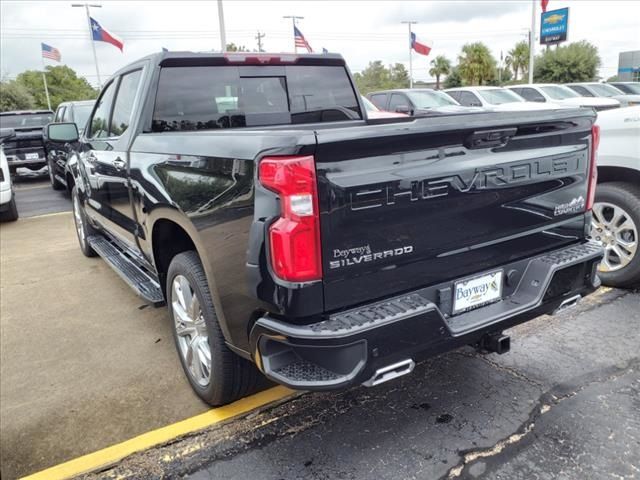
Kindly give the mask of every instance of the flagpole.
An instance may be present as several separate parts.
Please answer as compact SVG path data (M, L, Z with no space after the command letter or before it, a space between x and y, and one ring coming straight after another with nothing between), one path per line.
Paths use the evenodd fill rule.
M409 39L409 77L410 83L409 87L413 89L413 84L412 63L412 50L413 50L411 41L411 37L412 33L411 26L412 24L416 24L418 22L412 21L404 21L400 22L408 25Z
M90 5L87 3L83 4L72 4L72 7L85 7L85 10L88 24L89 32L89 37L92 48L97 77L98 83L98 88L101 89L101 80L98 62L96 50L95 46L95 42L93 39L93 31L92 27L89 7L101 8L101 5L94 4Z
M289 19L289 17L292 21L292 26L293 28L292 32L295 32L296 23L296 20L300 20L305 18L301 16L290 15L292 16L284 16L281 18ZM294 34L294 51L297 55L297 46L295 38L295 33Z
M42 73L44 86L46 97L48 108L50 110L52 110L51 105L47 82L46 77L46 72L45 68L44 57L42 57L42 51L41 53L41 57L43 70Z
M534 83L533 82L534 59L535 41L535 35L536 13L536 4L537 0L532 0L532 10L530 36L529 69L528 82L530 84Z

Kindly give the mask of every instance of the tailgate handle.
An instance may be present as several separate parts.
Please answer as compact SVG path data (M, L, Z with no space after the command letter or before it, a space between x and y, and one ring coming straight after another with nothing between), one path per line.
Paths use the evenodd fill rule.
M518 128L507 128L505 129L499 129L475 131L465 139L464 146L469 149L490 148L490 147L505 146L508 140L516 134Z

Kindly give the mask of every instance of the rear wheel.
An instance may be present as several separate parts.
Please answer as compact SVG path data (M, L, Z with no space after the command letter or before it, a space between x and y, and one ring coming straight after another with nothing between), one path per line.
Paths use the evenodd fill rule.
M49 177L51 185L54 191L55 190L61 190L65 189L65 185L55 178L54 170L53 167L53 163L49 160L48 165Z
M605 285L616 287L631 287L640 282L640 261L639 240L640 228L640 188L632 185L620 182L598 184L593 212L592 229L591 237L602 244L605 250L604 258L600 264L598 272L601 279Z
M89 223L78 195L77 188L74 186L72 190L72 206L76 231L80 247L84 255L88 257L95 257L97 254L89 244L87 238L96 233L94 228Z
M168 269L166 289L168 306L171 318L175 343L182 366L193 389L200 398L210 405L220 405L228 403L247 395L256 389L260 376L258 370L251 362L236 355L227 346L216 315L215 309L200 259L195 251L187 251L174 256Z

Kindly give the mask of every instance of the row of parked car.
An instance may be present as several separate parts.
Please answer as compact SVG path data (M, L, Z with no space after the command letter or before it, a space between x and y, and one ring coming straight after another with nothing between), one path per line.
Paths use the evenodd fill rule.
M470 108L480 108L495 111L516 111L555 108L559 106L579 107L592 107L599 111L636 105L640 105L640 84L636 82L618 82L614 84L592 83L579 83L563 85L551 84L528 84L505 87L482 86L453 88L440 91L429 89L404 89L388 90L369 93L367 97L378 109L390 112L417 116L422 115L466 111Z

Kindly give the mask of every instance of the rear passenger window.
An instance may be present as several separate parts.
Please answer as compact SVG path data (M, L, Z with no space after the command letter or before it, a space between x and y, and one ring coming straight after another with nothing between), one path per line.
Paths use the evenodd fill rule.
M98 101L98 105L91 120L89 138L104 138L108 137L108 133L109 119L115 91L114 82L112 81L104 90Z
M377 107L382 110L386 110L386 94L374 94L369 97L369 100Z
M266 70L248 67L224 66L165 67L161 70L151 128L154 132L248 127L255 126L320 122L354 119L360 119L361 115L354 91L344 67L288 66L277 67ZM273 75L262 75L263 71Z
M576 85L569 85L569 88L573 89L574 91L580 95L588 97L593 97L593 94L588 90L585 87Z
M535 102L545 102L546 100L544 96L534 89L530 88L522 88L518 94L528 101Z
M141 69L122 75L117 95L114 106L110 130L110 136L120 136L126 131L130 123L133 106L141 76Z
M401 94L393 93L391 96L389 106L389 111L395 112L398 107L401 106L409 108L409 101L406 96Z

